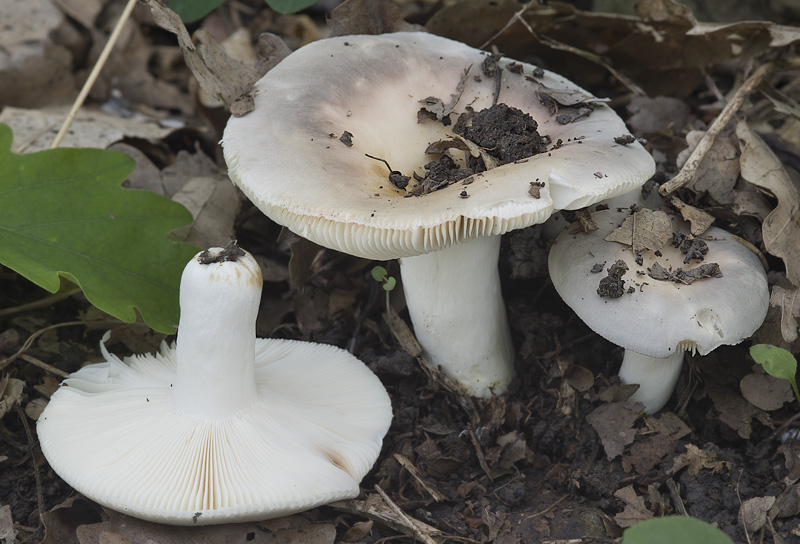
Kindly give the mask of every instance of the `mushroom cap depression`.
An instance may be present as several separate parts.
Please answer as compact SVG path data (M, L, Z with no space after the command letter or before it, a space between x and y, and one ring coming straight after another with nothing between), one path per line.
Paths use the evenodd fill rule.
M585 323L604 338L626 349L655 358L665 358L675 353L675 349L695 350L704 355L721 345L737 344L752 334L762 324L768 309L769 293L766 275L758 257L726 231L713 227L708 228L699 238L707 243L708 249L704 261L684 264L685 255L669 242L659 250L662 256L656 256L650 249L642 252L643 264L636 264L630 245L603 240L631 215L629 210L618 211L610 209L591 214L599 230L588 233L577 231L577 225L569 228L556 238L549 255L550 276L558 293ZM691 284L655 279L647 275L656 262L668 270L691 269L705 262L718 264L722 276L694 280ZM623 294L618 298L600 296L597 291L599 282L610 266L621 258L629 268L621 279L626 280ZM688 224L675 216L670 216L673 232L689 235ZM592 273L594 265L602 265L602 272Z
M229 418L199 418L176 410L168 398L176 376L175 348L163 345L159 354L128 357L123 361L101 348L107 362L87 366L69 376L52 398L36 427L44 454L55 471L81 493L110 508L151 521L180 525L229 523L277 517L359 494L359 483L375 462L392 416L389 398L375 375L351 354L333 346L286 340L256 339L256 378L259 401Z
M641 186L654 172L654 160L637 141L623 146L613 140L629 133L622 120L606 104L559 75L508 59L499 59L500 85L482 63L492 64L489 54L452 40L425 33L407 32L379 35L357 35L318 40L289 55L255 84L255 110L228 122L222 142L230 177L267 216L298 234L321 245L361 257L380 260L424 254L483 235L496 235L545 221L554 210L580 208ZM453 128L434 118L418 122L422 101L439 98L438 109L446 115L454 100L452 122L469 107L478 112L491 107L498 88L497 101L529 114L538 124L539 135L550 137L547 151L476 174L469 186L457 181L449 186L414 198L388 180L390 170L412 177L425 175L424 166L441 155L425 153L431 143L453 138ZM544 183L537 198L529 193L533 182Z

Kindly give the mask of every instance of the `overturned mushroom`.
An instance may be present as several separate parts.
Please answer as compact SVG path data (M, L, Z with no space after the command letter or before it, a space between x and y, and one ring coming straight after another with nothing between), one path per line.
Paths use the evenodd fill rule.
M623 382L641 384L629 401L643 403L648 414L660 410L670 397L679 376L685 352L690 351L705 355L719 346L737 344L751 335L763 322L768 308L769 294L766 275L758 257L724 230L710 227L693 247L688 224L673 215L670 219L674 232L673 241L656 250L643 250L638 257L629 245L606 240L608 236L631 216L629 211L605 210L591 215L599 229L588 234L569 228L557 237L550 251L549 268L554 286L564 300L586 324L606 339L624 348L625 354L619 374ZM593 270L598 262L616 265L616 270L601 278ZM612 290L601 289L598 282L606 278L614 278L625 283ZM705 253L691 251L700 241L707 247Z
M640 186L654 171L654 161L638 142L622 147L613 140L627 129L610 107L562 77L530 65L496 58L460 43L425 33L395 33L376 36L349 36L316 41L294 52L256 84L256 108L250 115L229 120L222 143L231 178L261 210L278 223L323 246L365 258L380 260L399 258L403 285L414 329L427 359L459 382L469 394L484 397L504 392L513 375L514 354L497 269L501 233L545 221L555 209L576 209ZM565 124L559 123L552 96L571 104L591 104L588 114ZM329 134L353 133L353 146L331 145ZM389 180L388 173L414 178L403 188ZM600 169L607 174L599 178L593 174Z
M43 453L54 470L77 491L106 506L142 519L178 525L213 524L278 517L332 501L358 496L359 483L375 461L391 419L390 400L377 378L356 358L337 347L287 340L256 339L255 326L262 284L260 269L254 258L234 245L201 252L185 267L180 288L181 318L176 346L162 345L160 353L119 359L100 346L106 362L87 366L68 376L39 419L37 429Z

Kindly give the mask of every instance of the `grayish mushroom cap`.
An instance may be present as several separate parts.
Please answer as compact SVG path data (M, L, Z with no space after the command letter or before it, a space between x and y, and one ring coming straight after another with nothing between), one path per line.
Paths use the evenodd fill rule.
M606 339L626 349L655 358L665 358L680 350L695 350L704 355L721 345L737 344L752 334L763 322L768 308L769 294L766 275L758 257L724 230L711 227L701 237L709 246L704 261L684 264L685 255L669 244L661 249L661 258L648 250L643 251L643 264L637 265L630 246L603 240L607 235L622 224L631 212L608 209L591 215L599 229L590 233L582 233L571 227L557 237L549 256L549 270L554 285L559 294L586 324ZM723 277L696 280L690 285L653 279L645 274L655 261L671 270L693 268L704 263L718 263ZM622 278L626 281L624 288L633 287L634 291L617 298L601 297L597 292L599 282L611 265L620 258L630 268ZM688 235L688 224L671 215L673 230ZM603 264L602 273L591 273L595 264Z
M453 120L469 106L478 111L491 106L496 82L481 71L488 54L455 41L425 33L396 33L376 36L359 35L317 40L290 55L255 84L255 111L229 121L222 142L230 177L266 215L300 235L330 248L373 260L417 256L484 235L495 235L542 222L556 209L576 209L628 191L644 183L654 173L654 161L637 141L629 145L617 145L613 138L629 134L623 122L608 106L566 79L545 70L534 76L534 67L521 62L522 74L508 69L513 60L501 59L497 64L503 68L498 102L520 109L537 120L539 133L550 137L552 150L478 174L469 186L457 183L421 197L407 197L388 180L389 168L364 154L387 160L392 169L409 176L424 173L423 166L437 157L423 153L431 143L452 137L452 129L435 120L417 123L422 100L432 96L448 103L469 67ZM593 104L593 112L568 124L558 124L556 117L539 99L542 86L578 102ZM538 199L529 195L531 181L545 182ZM352 133L352 148L338 140L345 131ZM464 189L470 197L459 197Z

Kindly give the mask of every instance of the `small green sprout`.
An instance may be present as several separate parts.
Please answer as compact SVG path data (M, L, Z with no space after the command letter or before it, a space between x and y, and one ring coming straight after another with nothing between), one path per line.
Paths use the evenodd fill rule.
M732 540L722 531L706 522L692 517L675 515L646 520L626 529L623 534L622 544L671 544L679 542L683 544L733 544Z
M756 363L760 364L768 374L776 378L788 380L792 386L795 396L800 404L800 394L795 377L797 368L797 361L793 355L788 351L773 345L765 344L757 344L750 347L750 354Z
M389 276L387 270L383 267L378 265L373 268L371 272L373 279L381 284L386 294L386 308L387 314L389 313L390 303L390 292L396 287L396 280L393 276Z

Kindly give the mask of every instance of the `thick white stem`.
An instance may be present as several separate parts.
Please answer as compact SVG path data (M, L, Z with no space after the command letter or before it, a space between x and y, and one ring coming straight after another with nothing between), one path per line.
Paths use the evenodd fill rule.
M500 245L500 236L485 236L435 252L400 260L401 277L406 300L415 333L427 360L435 366L440 366L446 374L459 382L470 395L486 398L505 391L514 374L514 351L501 290L497 267Z
M169 399L177 409L194 417L210 419L222 419L248 407L257 399L255 380L255 326L262 286L262 278L259 266L253 257L245 252L238 256L213 258L228 249L212 248L207 251L212 259L204 258L205 252L199 254L189 262L182 275L180 290L181 312L176 350L177 372Z
M657 358L644 355L626 349L619 373L622 382L626 384L640 384L639 388L627 401L632 402L642 402L645 407L645 413L652 414L661 409L667 402L673 391L681 371L684 355L684 349L676 349L674 354L666 358Z

